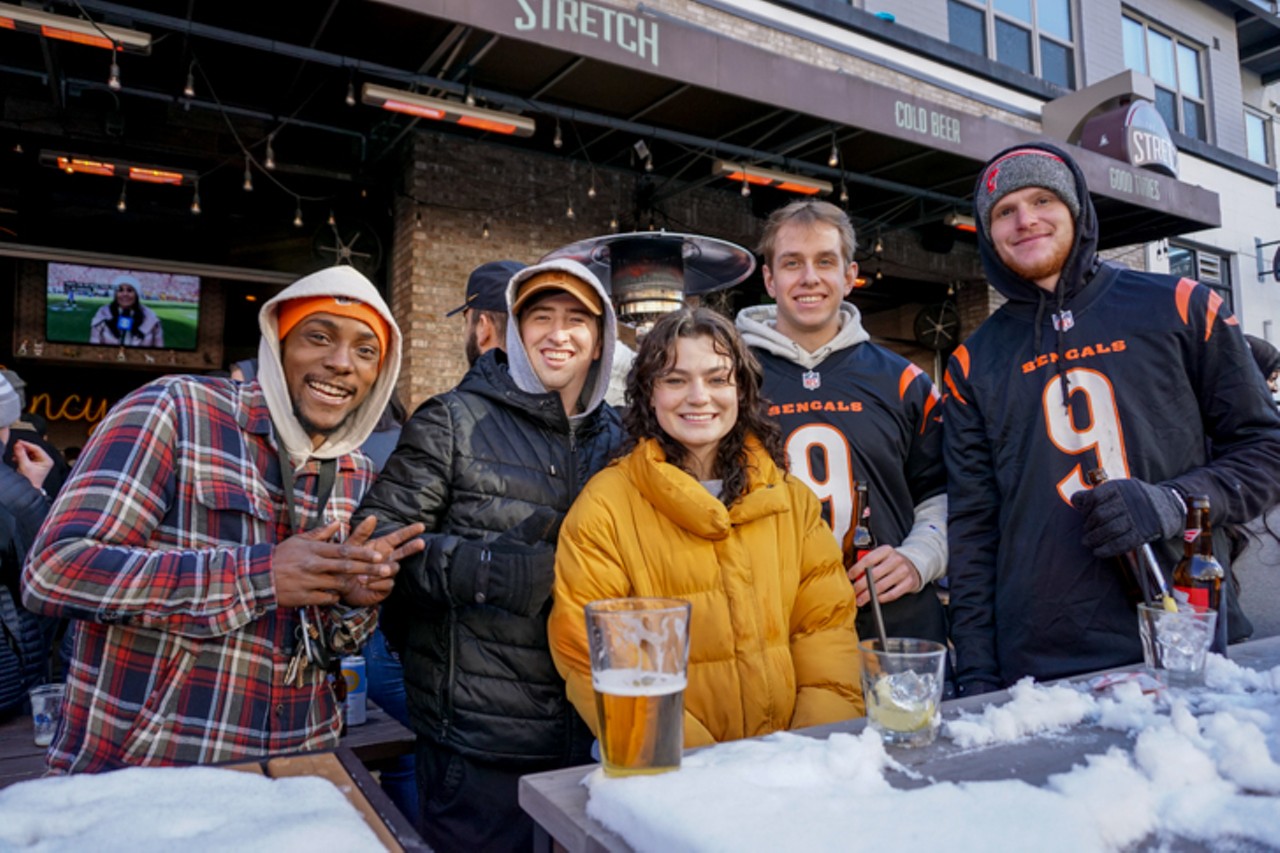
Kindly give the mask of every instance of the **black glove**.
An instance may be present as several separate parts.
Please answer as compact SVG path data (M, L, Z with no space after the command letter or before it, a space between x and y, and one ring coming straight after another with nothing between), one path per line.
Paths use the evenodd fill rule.
M1185 518L1185 507L1175 491L1170 487L1150 484L1134 479L1107 480L1091 489L1076 492L1072 497L1072 505L1085 515L1082 543L1100 558L1112 557L1135 549L1147 542L1174 537L1181 532Z
M493 541L465 540L454 550L450 574L453 599L460 604L479 604L499 607L521 616L536 616L550 598L554 581L555 548L542 538L559 524L554 511L543 509Z

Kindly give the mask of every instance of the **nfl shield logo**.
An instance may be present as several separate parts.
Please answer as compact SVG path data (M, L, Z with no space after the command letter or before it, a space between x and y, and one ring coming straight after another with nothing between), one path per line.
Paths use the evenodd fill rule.
M818 389L821 384L820 374L816 371L812 370L808 370L802 376L803 387L807 390L812 391Z
M1069 309L1058 314L1056 313L1052 315L1053 326L1055 330L1064 332L1073 328L1074 324L1073 314Z

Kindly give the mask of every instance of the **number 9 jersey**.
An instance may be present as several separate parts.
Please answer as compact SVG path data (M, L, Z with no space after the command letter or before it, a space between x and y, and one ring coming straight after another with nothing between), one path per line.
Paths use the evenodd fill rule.
M1280 421L1235 320L1217 293L1194 281L1101 263L1057 309L1053 295L1010 300L994 314L953 354L946 372L946 459L949 481L952 616L958 680L1005 686L1028 674L1045 680L1141 661L1136 615L1126 600L1116 561L1098 559L1081 544L1083 517L1069 502L1091 468L1103 467L1112 479L1128 477L1210 497L1215 523L1248 521L1277 500L1280 481ZM1176 564L1181 545L1172 541L1151 543L1164 567ZM1247 636L1251 629L1236 607L1229 618L1236 638Z

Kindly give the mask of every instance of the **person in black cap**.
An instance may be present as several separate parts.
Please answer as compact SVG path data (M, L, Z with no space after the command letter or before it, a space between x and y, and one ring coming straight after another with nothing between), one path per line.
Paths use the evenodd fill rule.
M1037 142L1003 151L985 165L974 188L979 251L988 282L1008 300L952 354L946 373L944 452L948 474L950 611L960 693L977 694L1009 685L1026 675L1048 680L1142 661L1138 627L1115 557L1149 542L1167 574L1179 559L1188 496L1209 496L1216 551L1227 566L1226 525L1251 519L1280 500L1280 420L1231 310L1211 288L1175 275L1133 271L1098 258L1098 220L1081 170L1064 150ZM1232 642L1248 636L1251 630L1231 595L1227 623ZM1110 479L1090 489L1084 477L1093 469L1104 468Z
M464 303L444 315L450 318L462 312L467 321L467 333L465 351L469 366L473 365L483 353L493 348L502 348L505 339L507 322L506 292L507 284L514 274L525 268L524 264L509 259L482 264L469 275Z

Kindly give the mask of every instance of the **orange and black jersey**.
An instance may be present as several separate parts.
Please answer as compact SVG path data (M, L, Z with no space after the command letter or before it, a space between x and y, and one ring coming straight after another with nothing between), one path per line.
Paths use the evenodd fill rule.
M1280 421L1235 320L1216 293L1196 282L1102 264L1068 302L1061 316L1045 312L1037 335L1034 308L1026 301L1005 304L952 355L944 380L947 393L945 455L949 478L951 610L960 681L1008 684L1027 674L1050 679L1142 660L1134 615L1127 603L1113 561L1097 559L1080 544L1083 517L1070 505L1070 495L1085 486L1084 473L1101 465L1112 478L1131 477L1210 497L1214 523L1247 521L1280 499ZM1177 561L1174 543L1152 543L1167 568ZM1233 637L1246 636L1250 628L1237 609L1231 619Z
M791 472L810 486L822 503L824 519L831 525L838 542L844 542L851 523L853 481L868 483L871 513L867 521L878 544L900 545L913 528L916 505L945 491L940 396L927 374L906 359L868 341L836 350L812 370L761 348L753 349L764 369L763 395L770 401L769 412L783 427ZM918 593L885 605L884 613L891 633L945 640L945 619L931 583ZM859 613L859 631L872 631L868 613Z

